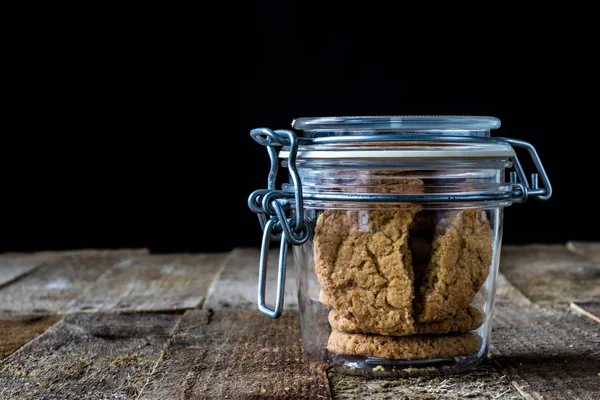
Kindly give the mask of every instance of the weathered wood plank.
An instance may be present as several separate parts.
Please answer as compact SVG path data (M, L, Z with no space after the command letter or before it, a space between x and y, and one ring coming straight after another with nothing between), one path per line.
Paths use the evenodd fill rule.
M230 254L226 261L223 269L210 291L205 303L204 308L218 309L223 308L257 309L257 292L259 261L260 254L259 249L251 248L236 248ZM294 264L291 249L290 249L287 260L284 309L298 309L296 277L297 273ZM278 256L278 249L270 249L267 266L268 270L267 277L267 304L271 309L274 303L277 278Z
M508 302L519 305L528 305L532 302L519 290L515 286L511 284L503 273L499 272L497 277L496 284L496 293L495 302Z
M42 252L38 253L4 253L0 254L0 287L6 285L37 268L44 264L45 262L49 262L60 256L56 253L46 252Z
M507 374L512 383L526 398L541 399L600 399L600 330L594 321L563 308L544 308L534 305L526 307L508 303L497 303L496 308L492 336L491 357L503 372Z
M564 306L561 298L554 303L531 304L523 301L519 291L499 273L498 292L510 294L504 299L496 302L493 324L490 357L503 373L508 376L514 388L526 399L595 399L600 397L600 331L592 320L582 316ZM556 262L550 262L544 267L532 262L529 245L522 248L525 253L524 263L519 266L524 269L533 264L533 270L542 269L551 274L573 265L572 259L566 255L555 245L541 257L545 260L553 255L557 256ZM547 249L537 247L534 255ZM510 252L518 254L517 247ZM513 260L515 267L520 265ZM574 266L580 265L578 260Z
M42 333L52 325L60 320L62 316L54 315L24 315L20 316L0 316L0 360L11 354L22 346Z
M570 303L570 307L576 312L586 316L600 323L600 301L590 301L588 302L580 302Z
M125 312L138 311L154 311L177 310L196 308L202 304L209 288L228 253L205 254L178 254L137 256L123 259L104 272L92 286L80 297L72 301L67 307L67 313L78 312L115 311Z
M522 246L508 245L503 247L500 265L500 271L506 276L508 280L533 302L556 302L568 304L575 301L588 301L600 298L600 264L595 265L583 256L571 252L564 245L547 245L537 244Z
M518 399L522 398L512 386L508 378L489 363L484 363L478 370L462 374L425 378L381 379L368 379L357 376L353 376L336 373L328 373L333 399L368 399L372 400L387 399L413 399L418 400L451 399Z
M113 314L88 314L70 315L0 363L0 398L13 400L52 399L62 400L99 399L135 399L139 393L181 318L179 314L155 314L151 313L131 314Z
M186 311L179 331L174 337L161 361L153 373L139 400L189 399L238 399L261 398L325 399L330 397L327 379L323 370L313 370L304 357L301 347L298 312L289 310L276 320L270 319L256 311L244 310L201 310Z
M297 312L287 310L279 320L272 320L256 311L256 286L258 271L258 250L236 249L228 259L206 302L206 308L214 308L216 312L195 310L187 313L182 327L158 365L137 355L116 356L109 362L102 355L114 347L109 344L100 352L82 351L90 356L79 365L77 357L71 359L71 364L62 373L43 366L46 362L58 364L52 354L79 354L79 347L91 349L96 338L119 341L118 348L126 338L112 332L112 325L125 327L125 322L106 321L98 334L92 335L81 329L81 323L69 323L70 328L55 337L78 337L76 345L50 340L43 346L36 344L65 323L61 322L0 363L0 397L11 398L19 388L25 388L24 398L136 398L144 383L148 381L140 399L194 398L311 398L328 397L327 380L322 370L313 370L304 360L300 346ZM496 310L492 335L491 366L488 362L476 372L456 376L398 380L378 380L330 373L333 398L395 398L519 398L518 392L525 398L570 398L577 399L600 398L600 332L595 321L568 309L564 294L551 293L557 287L549 280L540 288L515 287L500 273L498 280ZM564 278L565 265L576 266L577 274L566 277L573 283L566 295L573 295L581 277L589 277L590 262L568 264L572 258L561 259L562 253L545 252L547 265L537 265L529 248L522 257L523 263L515 258L507 276L516 284L521 279L533 279L531 275L557 274ZM98 275L101 279L85 284L78 299L101 299L99 287L120 279L140 277L139 272L118 271L118 267L108 265ZM286 305L297 307L294 268L289 268ZM0 310L3 306L3 291L18 285L47 268L43 266L0 290ZM270 258L270 292L272 298L275 278L276 252ZM99 318L139 318L147 314L108 315L100 314ZM593 299L573 304L593 304L594 291L584 284L584 294ZM172 302L189 305L187 297L176 297ZM130 329L137 329L138 323L129 319ZM545 290L550 291L551 298L540 298ZM67 317L90 318L95 316L86 314ZM158 350L150 359L157 360L161 356ZM562 308L551 307L546 302L558 303ZM26 353L31 345L37 346L35 352ZM135 365L140 359L143 365L142 372ZM36 296L35 289L22 297ZM122 295L116 292L107 293L107 297ZM533 305L524 294L542 306ZM240 311L222 309L239 306ZM570 254L581 262L582 256ZM148 380L153 364L156 368ZM521 271L532 265L531 271ZM22 361L12 362L18 356Z
M109 250L72 252L58 259L44 265L18 280L7 286L0 288L0 315L23 314L63 314L66 305L75 298L81 295L87 287L91 285L104 271L122 259L132 255L148 253L144 248L139 250Z
M600 242L569 241L566 245L567 249L575 253L583 256L587 258L596 264L600 264Z

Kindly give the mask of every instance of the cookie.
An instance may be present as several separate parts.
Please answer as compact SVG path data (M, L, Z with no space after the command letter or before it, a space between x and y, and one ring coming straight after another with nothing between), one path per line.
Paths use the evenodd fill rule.
M477 209L446 212L437 224L432 246L431 258L415 300L416 317L419 322L428 322L441 321L454 317L471 303L487 276L492 259L492 248L493 232L485 211Z
M314 233L314 250L315 270L322 289L332 307L345 315L351 315L353 320L363 331L374 332L384 335L393 333L399 329L410 333L413 329L413 303L414 296L411 252L408 247L408 229L420 207L410 206L402 209L384 210L324 210L318 218Z
M360 171L357 175L357 179L352 183L353 189L359 192L383 193L398 194L411 194L423 192L423 180L416 178L407 178L406 173L393 170L370 170L366 171Z
M331 304L328 297L323 290L320 290L319 295L319 301L324 305L328 307L331 307Z
M449 358L473 354L479 350L479 341L477 336L471 332L453 335L427 336L428 335L400 337L346 333L333 330L328 339L327 349L334 353L348 355L368 356L378 358L405 360L428 359Z
M414 327L414 333L418 335L429 334L442 334L467 332L479 328L482 324L484 320L483 313L475 307L470 306L459 312L454 318L438 322L424 323L415 322ZM369 333L362 330L353 322L349 319L344 317L341 313L335 310L330 310L328 318L329 323L334 330L349 333ZM394 336L404 336L412 334L399 329L391 335Z

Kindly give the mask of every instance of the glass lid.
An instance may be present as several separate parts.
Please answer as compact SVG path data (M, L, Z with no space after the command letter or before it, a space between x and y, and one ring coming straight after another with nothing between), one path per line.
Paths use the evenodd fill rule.
M500 122L498 118L486 116L469 116L415 115L399 116L356 116L299 118L292 121L292 128L303 131L303 137L298 139L299 147L297 153L298 159L369 159L373 158L398 159L447 158L512 158L515 154L510 143L490 137L490 130L500 128ZM284 146L278 156L286 159L289 155L288 147Z
M487 116L456 116L434 115L430 116L424 115L398 115L394 116L350 116L328 117L306 117L294 119L292 123L292 128L308 132L344 132L377 133L381 131L424 131L441 132L446 131L458 134L473 136L486 136L484 132L499 128L501 123L498 118Z

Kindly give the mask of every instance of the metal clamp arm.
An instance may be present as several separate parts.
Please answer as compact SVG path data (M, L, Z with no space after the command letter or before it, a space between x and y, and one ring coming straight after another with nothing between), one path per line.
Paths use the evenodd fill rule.
M283 308L288 244L300 245L308 239L310 233L308 226L304 221L303 196L301 183L296 166L296 157L298 146L298 141L295 133L288 130L273 130L266 128L258 128L251 131L252 138L260 144L266 146L271 162L267 185L268 189L255 190L248 199L248 207L257 214L263 233L259 269L258 292L258 307L261 312L272 318L278 318L281 314ZM271 240L280 240L277 286L276 293L275 306L272 310L266 304L266 280L268 255ZM289 177L294 186L294 194L275 189L275 184L279 166L275 146L290 146L290 155L288 162ZM295 215L289 218L287 214L294 200L294 207Z
M496 138L508 143L512 146L527 149L538 172L531 174L531 186L521 164L516 154L512 160L514 165L515 171L511 172L510 177L510 182L517 186L520 193L516 193L516 197L515 201L519 201L523 202L532 196L538 200L546 201L552 196L552 187L546 172L543 166L540 158L536 150L530 143L520 140L508 138ZM540 188L539 182L540 178L542 184Z

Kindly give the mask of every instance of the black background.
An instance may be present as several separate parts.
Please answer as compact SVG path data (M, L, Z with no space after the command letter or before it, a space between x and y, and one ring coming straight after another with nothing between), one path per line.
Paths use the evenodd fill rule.
M437 114L488 115L500 118L503 126L493 134L527 140L536 146L554 187L554 196L546 203L533 200L506 208L503 243L562 242L569 240L600 240L594 192L598 173L597 121L598 45L594 11L572 2L355 2L255 2L142 2L29 2L4 13L8 26L2 63L7 67L2 140L2 251L85 248L149 247L153 251L226 251L237 246L259 246L261 228L245 203L251 191L265 187L269 162L266 151L249 137L249 130L256 127L287 128L296 117L344 115Z

